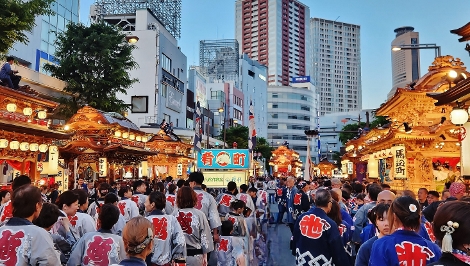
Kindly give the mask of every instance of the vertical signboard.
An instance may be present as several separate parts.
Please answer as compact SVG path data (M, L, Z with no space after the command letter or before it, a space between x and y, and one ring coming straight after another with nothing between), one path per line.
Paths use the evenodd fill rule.
M49 146L49 158L48 162L49 168L48 175L57 175L59 171L59 167L58 162L59 156L58 147L56 146Z
M107 177L108 168L107 159L108 158L99 158L99 177Z
M179 163L178 165L177 163L177 176L179 176L183 175L183 164Z
M397 179L406 179L407 177L407 163L405 146L394 146L393 148L392 146L393 162L393 166L394 178Z

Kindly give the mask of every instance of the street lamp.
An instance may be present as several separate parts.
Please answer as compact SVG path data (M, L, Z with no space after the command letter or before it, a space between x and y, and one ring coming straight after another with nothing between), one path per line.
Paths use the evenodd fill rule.
M425 49L434 49L435 51L435 57L439 57L441 56L441 52L440 48L442 47L435 45L437 44L411 44L409 45L402 45L392 46L391 50L394 51L408 50Z

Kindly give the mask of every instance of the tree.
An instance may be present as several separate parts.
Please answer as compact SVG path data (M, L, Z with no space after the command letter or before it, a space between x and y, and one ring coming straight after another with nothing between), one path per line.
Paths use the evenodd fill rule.
M124 101L117 98L116 93L126 94L127 89L139 80L130 78L129 71L138 67L131 54L135 47L125 41L125 35L119 29L104 22L88 25L68 23L67 30L57 36L56 50L55 57L58 61L58 65L49 64L43 67L55 77L67 82L64 91L72 94L71 98L60 99L62 113L73 114L85 104L103 111L121 113L128 108Z
M226 142L228 147L232 147L233 142L237 142L237 147L240 149L248 149L248 127L244 126L238 126L234 127L227 128L226 135ZM261 156L266 159L266 167L268 167L269 158L271 157L272 147L270 147L266 139L261 137L257 137L257 141L256 146L254 150L255 152L259 152L263 155ZM223 133L218 139L223 140Z
M0 0L0 55L7 53L17 41L26 44L28 43L27 32L31 32L35 25L35 17L41 15L51 14L50 5L54 0L31 0L27 1L19 0Z
M359 126L357 123L352 123L354 124L349 124L345 125L342 129L343 133L342 131L339 135L339 139L343 145L347 142L347 141L359 136L358 134ZM367 125L366 124L365 122L361 122L361 128L363 128ZM343 132L345 131L351 131L349 132Z
M376 116L374 120L370 123L370 127L373 128L375 128L383 126L389 123L389 122L385 116Z

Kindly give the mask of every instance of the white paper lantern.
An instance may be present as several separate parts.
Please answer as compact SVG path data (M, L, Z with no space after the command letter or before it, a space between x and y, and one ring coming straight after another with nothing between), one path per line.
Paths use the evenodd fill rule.
M45 153L43 152L47 152L49 147L48 146L47 144L42 144L40 145L39 146L39 151Z
M142 142L146 143L147 141L148 143L148 137L147 136L143 136L142 138Z
M27 107L23 109L23 114L27 116L30 116L32 113L32 108L28 107Z
M130 134L129 137L130 140L135 140L135 135L134 134Z
M16 112L17 108L17 105L14 103L11 103L7 104L7 111L12 112Z
M122 138L127 139L129 137L129 133L128 132L124 132L122 135Z
M6 148L8 147L9 141L6 139L0 139L0 148Z
M29 149L29 143L27 142L22 142L20 145L20 150L23 151L28 151Z
M11 141L9 147L11 148L9 149L15 150L19 149L20 144L19 142L15 140L16 141Z
M120 131L115 131L114 133L115 137L121 137L121 135L122 135Z
M35 152L39 150L39 144L35 143L31 143L29 146L30 151Z
M38 118L40 119L44 119L48 116L47 115L46 111L39 111L38 114Z
M141 140L142 142L142 137L140 136L136 136L136 141L140 142Z
M456 125L460 126L464 124L468 121L469 116L468 111L460 108L455 108L451 111L450 115L451 121L454 125Z

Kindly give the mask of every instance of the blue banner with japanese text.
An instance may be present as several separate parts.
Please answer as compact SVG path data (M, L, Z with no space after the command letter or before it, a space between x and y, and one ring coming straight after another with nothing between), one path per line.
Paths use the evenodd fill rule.
M197 164L198 169L248 169L250 165L250 158L248 149L203 149L199 155L198 153Z

